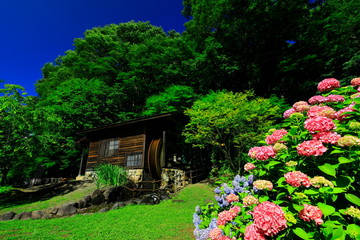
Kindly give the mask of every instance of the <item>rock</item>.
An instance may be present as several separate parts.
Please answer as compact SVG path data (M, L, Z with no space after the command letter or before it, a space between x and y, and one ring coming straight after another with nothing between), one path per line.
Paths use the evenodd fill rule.
M60 207L56 214L58 216L63 216L72 215L76 213L77 212L77 208L75 207L73 203L71 204L64 205Z
M20 220L22 220L31 219L32 217L32 212L24 212L21 217Z
M154 194L145 195L141 201L140 204L148 204L150 205L159 204L161 200L161 198L158 194L152 193Z
M59 209L60 208L54 207L52 209L51 207L48 211L49 215L56 215Z
M78 202L78 208L80 209L88 207L91 205L91 196L87 195L89 196L86 196Z
M22 212L17 214L11 219L14 220L20 220L22 216L25 212Z
M91 204L94 205L100 205L105 202L105 198L102 192L98 189L97 189L92 193L91 197L92 201L91 199Z
M44 211L38 210L40 211L33 211L32 214L31 218L34 219L41 219L46 218L46 213Z
M14 212L10 211L0 216L0 221L3 220L9 220L13 219L13 217L17 214Z
M125 203L121 202L117 202L112 206L111 210L114 210L119 208L125 206Z
M101 209L98 211L102 213L109 211L110 210L109 207L106 207Z
M123 188L119 187L111 187L104 190L103 194L107 203L116 202L116 201L121 199L122 191L123 193Z

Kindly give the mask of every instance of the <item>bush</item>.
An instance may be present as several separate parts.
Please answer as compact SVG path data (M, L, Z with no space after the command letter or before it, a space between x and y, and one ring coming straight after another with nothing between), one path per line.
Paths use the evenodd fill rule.
M360 195L358 190L360 186L359 161L360 147L360 125L359 121L360 97L360 77L351 81L352 85L340 88L340 82L335 79L326 79L318 84L319 95L313 97L308 100L295 103L292 108L284 112L285 121L281 129L271 129L263 142L268 145L251 148L248 153L250 160L244 167L244 172L248 172L250 176L244 177L236 176L234 180L215 189L217 204L198 207L194 215L195 235L197 239L288 239L360 239Z
M96 184L98 189L101 185L110 186L121 186L127 183L127 174L126 170L122 167L117 165L107 164L100 164L95 167L96 177Z

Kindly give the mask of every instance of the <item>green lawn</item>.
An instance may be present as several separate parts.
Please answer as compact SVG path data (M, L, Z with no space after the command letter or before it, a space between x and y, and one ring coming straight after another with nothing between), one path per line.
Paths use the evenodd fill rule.
M195 184L187 187L180 191L179 194L170 200L164 201L158 205L136 205L128 206L112 211L105 213L99 213L88 215L78 215L71 217L46 220L23 220L5 221L0 223L0 239L101 239L114 239L135 240L158 239L177 239L181 240L194 239L192 232L193 232L192 216L196 205L200 205L209 202L213 202L213 188L205 184Z
M73 202L81 199L83 196L90 195L96 188L94 183L88 183L83 186L75 191L70 191L67 193L60 194L54 197L45 200L30 202L29 204L25 198L25 203L22 203L22 199L15 198L18 201L13 201L15 200L10 198L8 199L0 199L0 215L5 213L9 211L13 211L17 213L26 211L30 211L41 210L53 207L62 205L69 202ZM5 196L0 196L1 198Z

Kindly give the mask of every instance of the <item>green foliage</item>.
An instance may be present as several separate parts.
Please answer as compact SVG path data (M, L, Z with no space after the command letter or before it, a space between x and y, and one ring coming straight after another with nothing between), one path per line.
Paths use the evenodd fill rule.
M221 151L223 161L215 160L214 167L226 167L230 167L235 171L240 168L240 161L246 148L254 144L260 140L260 135L276 121L275 116L279 114L280 107L276 105L272 104L272 100L256 97L252 91L248 91L243 93L236 93L223 91L209 94L196 101L192 107L184 112L189 116L190 120L186 126L183 134L186 138L186 142L191 144L195 147L203 148L208 147Z
M0 189L0 194L5 194L9 192L14 189L13 187L9 186L1 186Z
M267 142L268 146L256 147L249 149L250 162L245 165L244 169L252 174L246 177L236 176L234 180L222 185L215 190L218 204L199 208L194 217L194 222L198 232L219 228L225 236L242 239L245 233L245 240L250 232L250 226L259 229L269 229L257 233L266 238L270 236L277 239L358 239L360 235L360 198L358 190L360 180L358 155L360 151L360 125L358 121L359 98L353 94L356 86L349 86L324 92L311 100L312 107L303 101L295 103L292 109L295 113L287 115L280 131L271 130L263 143ZM231 209L239 211L223 224L214 225L211 220L215 217L219 221L221 216ZM264 204L271 204L280 211L274 215L268 215L269 207L263 210ZM280 222L286 223L278 232L268 233L279 227ZM253 201L252 205L247 205L250 197ZM270 223L270 217L274 217L274 222Z
M191 87L187 86L178 85L174 85L169 87L163 92L157 95L150 96L146 101L145 110L142 114L146 116L151 115L169 112L178 111L182 111L190 107L197 97L197 95Z
M98 188L102 185L109 186L121 186L127 183L128 177L127 179L127 174L126 170L122 167L118 165L106 164L100 164L95 167L96 179L96 184Z

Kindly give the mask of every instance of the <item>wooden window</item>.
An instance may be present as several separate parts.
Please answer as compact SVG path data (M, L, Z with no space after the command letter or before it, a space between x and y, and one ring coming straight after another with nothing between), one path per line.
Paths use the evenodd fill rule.
M113 156L118 153L120 142L120 140L118 139L105 139L107 140L102 140L100 141L99 156L102 157L109 157Z
M129 168L142 167L142 152L138 152L134 153L130 153L126 154L125 159L125 166Z

